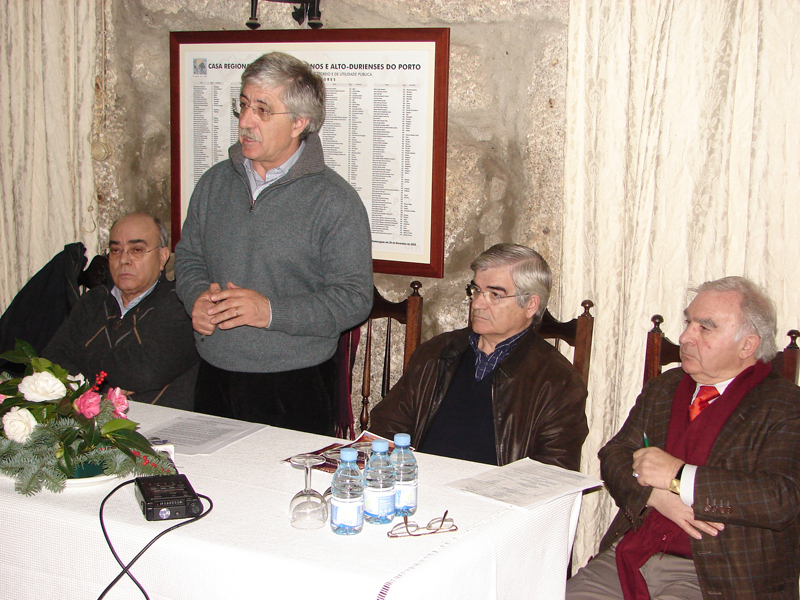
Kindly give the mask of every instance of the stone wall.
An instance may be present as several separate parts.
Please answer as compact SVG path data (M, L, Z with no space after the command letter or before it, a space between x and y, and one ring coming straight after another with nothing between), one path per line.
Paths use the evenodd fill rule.
M450 27L451 33L444 279L420 278L425 299L423 341L441 332L465 325L464 285L470 280L469 263L479 252L499 241L515 241L538 249L555 270L553 312L559 316L557 289L561 250L568 0L344 0L321 0L322 21L324 28ZM111 158L96 163L101 245L106 243L109 224L121 214L138 209L150 211L168 222L170 215L169 31L244 30L250 7L247 0L105 0L98 23L98 35L107 32L98 54L98 78L97 127L111 151ZM258 6L262 29L290 29L299 27L291 16L292 5L264 1ZM411 277L376 274L375 285L391 301L406 295ZM564 317L578 314L567 307Z

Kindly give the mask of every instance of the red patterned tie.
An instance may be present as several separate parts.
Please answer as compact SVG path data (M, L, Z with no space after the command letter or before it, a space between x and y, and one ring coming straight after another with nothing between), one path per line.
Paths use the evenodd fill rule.
M712 386L701 386L696 397L694 402L689 406L689 416L691 422L708 406L709 402L720 395L716 387Z

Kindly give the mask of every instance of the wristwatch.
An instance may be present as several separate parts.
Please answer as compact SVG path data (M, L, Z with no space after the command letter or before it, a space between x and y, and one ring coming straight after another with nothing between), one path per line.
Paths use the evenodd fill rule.
M677 473L675 478L673 478L671 482L669 487L669 491L678 495L680 495L680 491L681 477L683 469L685 465L684 463L679 469Z

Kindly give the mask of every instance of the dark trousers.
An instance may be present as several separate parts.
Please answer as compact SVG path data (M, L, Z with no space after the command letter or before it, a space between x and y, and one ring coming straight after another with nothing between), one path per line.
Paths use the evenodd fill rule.
M254 373L227 371L202 360L198 372L195 397L195 411L208 414L324 435L334 435L334 395L336 375L336 362L334 357L320 365L291 371L271 373Z

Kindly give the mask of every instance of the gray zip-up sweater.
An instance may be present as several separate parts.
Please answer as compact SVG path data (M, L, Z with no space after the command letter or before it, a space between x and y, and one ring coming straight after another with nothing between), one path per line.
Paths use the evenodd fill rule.
M222 369L241 372L278 372L318 365L333 356L340 333L366 320L372 303L371 237L367 213L355 189L325 164L319 135L311 133L297 162L282 179L265 188L253 202L238 142L229 149L229 159L213 166L201 177L193 193L176 252L175 268L178 294L190 315L196 299L215 282L225 289L228 282L260 292L270 300L273 322L265 329L243 326L228 330L217 329L208 337L195 333L198 351L205 360Z

